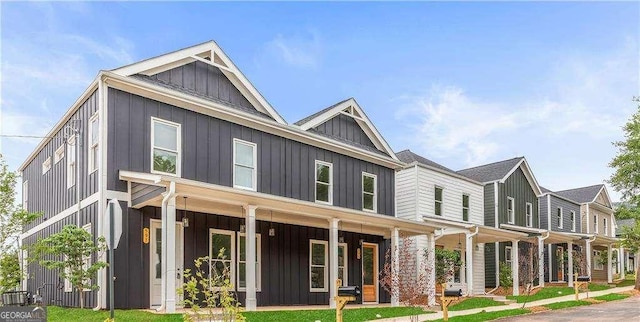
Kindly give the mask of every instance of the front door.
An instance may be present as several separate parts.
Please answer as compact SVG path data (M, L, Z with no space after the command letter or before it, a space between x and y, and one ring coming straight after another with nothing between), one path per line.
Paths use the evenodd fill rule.
M363 243L363 254L362 258L363 278L363 288L362 292L363 296L363 302L377 302L378 300L377 292L378 276L378 244L373 244Z
M161 296L162 274L161 270L162 238L161 220L151 220L150 229L150 238L151 242L150 253L150 293L151 307L157 307L161 305ZM175 237L176 245L175 257L176 267L176 272L175 276L176 280L176 289L182 288L182 275L184 263L183 252L183 228L182 223L176 223ZM177 297L176 300L177 306L182 301L182 297Z
M557 246L557 250L558 270L557 275L558 281L564 281L564 265L565 267L564 258L564 248L561 246Z

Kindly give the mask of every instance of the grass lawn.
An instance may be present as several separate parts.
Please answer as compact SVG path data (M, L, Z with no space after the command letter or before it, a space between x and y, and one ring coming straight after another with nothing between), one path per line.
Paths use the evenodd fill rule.
M626 298L630 296L625 294L619 294L613 293L611 294L604 295L602 296L595 297L593 298L597 300L608 301L612 301L625 299Z
M468 298L461 302L456 304L449 307L449 311L458 311L470 309L487 307L505 305L504 303L498 302L493 300L489 298L475 297L470 297L472 298Z
M327 309L321 310L307 310L285 311L271 311L249 312L243 312L243 316L245 316L248 322L255 321L295 321L304 322L308 321L313 322L318 320L324 322L335 321L335 310ZM355 322L365 321L383 318L389 318L394 317L416 315L430 313L418 307L386 307L382 308L367 308L347 309L343 310L343 317L344 321Z
M521 295L515 296L511 295L507 296L506 295L507 299L515 300L519 303L530 302L538 300L569 295L574 294L574 289L571 287L557 287L551 286L549 287L545 287L541 289L535 294L529 296L525 295Z
M616 285L616 287L634 286L635 284L635 276L633 275L626 275L624 280Z
M564 301L566 302L562 302L552 303L544 306L552 310L563 309L572 307L588 305L592 304L591 302L585 301Z
M485 312L469 315L464 316L450 317L449 321L467 322L484 321L494 320L500 318L519 315L530 313L530 311L526 309L511 309L513 310L508 310L492 312ZM440 319L434 321L444 321Z
M109 311L94 311L91 309L65 308L54 306L48 306L47 309L48 317L48 321L56 321L65 322L69 321L98 322L102 322L110 316ZM182 314L156 314L139 310L115 310L115 317L116 321L131 321L135 322L158 321L166 322L175 321L183 321Z
M612 288L612 287L606 284L597 284L591 283L588 285L589 291L599 291L608 289Z

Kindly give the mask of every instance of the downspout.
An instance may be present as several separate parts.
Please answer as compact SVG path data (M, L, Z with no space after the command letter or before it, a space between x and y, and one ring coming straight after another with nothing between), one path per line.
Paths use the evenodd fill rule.
M81 190L80 183L80 159L79 161L81 144L80 143L80 129L75 130L76 137L75 141L76 145L75 153L76 165L76 198L77 202L76 221L76 226L80 228L80 221L81 201L80 196L81 198L80 188ZM83 126L81 122L79 122L79 126ZM84 160L85 162L89 160Z
M473 237L477 235L479 231L479 228L476 224L474 233L466 233L466 249L467 253L466 264L467 274L466 278L467 288L467 296L473 295L473 283L476 281L472 278L469 278L469 276L472 276L474 267L473 262L474 255L473 252Z
M499 274L499 242L494 242L495 252L495 273L496 287L488 292L489 295L500 287ZM498 194L499 190L497 180L494 184L494 212L495 222L494 224L495 228L499 228L499 198Z
M167 207L168 201L176 195L175 188L175 182L171 181L168 186L169 190L165 193L161 203L162 215L161 227L162 231L162 247L161 251L163 257L166 257L167 243L166 244L167 236L167 222L166 217ZM160 307L155 310L161 312L165 309L166 295L166 280L168 277L166 273L166 258L162 258L162 272L165 273L162 279L161 284L161 303Z

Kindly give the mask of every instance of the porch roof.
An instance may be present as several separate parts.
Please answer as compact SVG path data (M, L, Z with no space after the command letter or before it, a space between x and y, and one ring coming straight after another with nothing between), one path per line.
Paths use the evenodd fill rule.
M608 236L591 234L575 233L570 233L580 238L581 239L587 240L591 240L591 245L596 246L606 246L620 242L620 239L618 238Z
M527 233L531 236L532 235L539 235L544 237L544 244L553 244L566 243L580 240L581 238L572 233L560 232L537 228L529 227L524 227L515 225L507 224L500 224L501 228L522 232Z
M511 241L516 240L523 240L529 238L529 235L524 233L482 225L477 225L478 233L476 236L476 242L480 243L503 242Z

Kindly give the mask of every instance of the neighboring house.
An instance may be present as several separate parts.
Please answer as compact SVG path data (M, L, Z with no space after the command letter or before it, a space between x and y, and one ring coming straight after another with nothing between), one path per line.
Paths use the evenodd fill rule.
M354 99L342 101L291 126L277 113L214 42L208 42L109 71L102 71L19 168L24 178L23 196L28 211L44 211L44 217L25 227L21 239L25 246L60 230L67 224L83 226L95 236L104 236L109 228L103 219L108 200L118 199L123 213L123 231L112 266L115 276L115 308L156 308L171 313L181 303L175 292L181 286L184 269L193 269L193 260L202 256L212 256L211 266L230 268L230 277L244 308L255 311L256 306L329 304L336 293L335 279L342 278L344 284L361 286L363 303L395 302L379 285L378 276L384 266L386 249L394 250L400 234L433 234L435 228L424 222L395 218L395 174L403 165ZM32 294L42 285L63 286L47 288L45 299L61 306L77 306L80 295L55 274L33 263L28 266L27 288ZM101 290L82 292L86 305L103 308L108 306L105 269L93 281ZM224 258L216 258L223 248Z
M604 254L612 254L612 246L618 241L615 237L615 218L611 200L604 184L596 185L554 192L559 196L575 201L581 205L581 212L582 233L585 234L586 260L590 268L592 279L595 280L613 282L613 263L610 255L605 258Z
M530 233L540 235L539 220L538 198L542 192L525 158L519 157L511 159L457 171L457 173L482 183L484 187L484 224L493 227L521 234L528 234L524 238L520 235L511 236L509 240L485 245L485 287L499 287L499 262L505 263L512 267L514 285L518 285L519 277L519 254L532 251L528 243L535 242L535 238L526 238ZM515 286L513 290L515 296L520 291Z
M623 278L627 272L631 272L632 275L637 271L638 259L640 256L640 254L634 254L620 246L619 252L620 256L619 261L619 267L620 277ZM623 227L633 227L636 223L636 219L630 218L632 219L623 219L617 220L616 235L617 238L623 238L621 237Z

